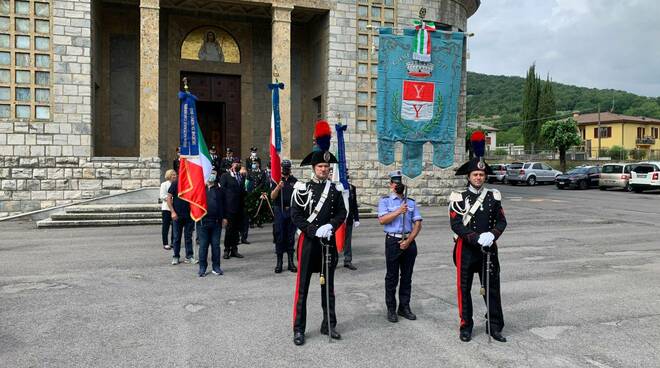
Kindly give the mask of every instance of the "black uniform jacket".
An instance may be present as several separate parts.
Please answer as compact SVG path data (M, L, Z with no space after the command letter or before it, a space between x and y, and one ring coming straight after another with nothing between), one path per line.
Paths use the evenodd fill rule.
M310 215L309 211L301 207L294 199L291 208L292 220L296 227L304 233L307 239L314 239L317 229L322 226L328 223L332 225L334 232L343 223L346 217L347 213L341 193L336 188L334 184L331 184L327 198L322 208L311 224L307 219ZM315 209L325 187L325 183L316 183L311 181L305 184L311 191L312 201L311 205L312 211ZM334 244L334 234L331 242Z
M473 216L470 222L467 226L463 224L463 216L456 212L450 207L450 220L452 231L466 243L474 246L481 247L478 243L479 235L485 232L493 232L496 241L501 235L507 226L506 219L500 201L496 199L493 191L489 190L485 197L481 207ZM457 201L458 207L465 208L465 199L468 198L471 206L476 202L480 194L476 194L468 190L459 193L463 200Z
M219 184L223 191L223 208L225 215L228 215L242 213L245 193L245 178L241 178L240 182L228 172L221 175Z

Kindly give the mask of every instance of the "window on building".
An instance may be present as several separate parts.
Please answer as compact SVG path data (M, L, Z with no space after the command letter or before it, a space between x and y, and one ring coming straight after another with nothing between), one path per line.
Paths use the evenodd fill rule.
M658 139L660 134L660 128L652 127L651 128L651 134L652 138Z
M323 115L322 106L322 96L318 95L320 96L315 97L313 100L316 117L317 120L322 119Z
M645 128L643 127L638 127L637 130L637 138L643 138L645 135Z
M597 138L610 138L612 135L612 131L611 127L601 127L600 130L600 135L598 129L599 128L594 128L594 137Z
M376 87L378 63L378 27L396 27L396 0L357 0L357 39L358 43L357 110L357 129L363 131L368 130L375 126L376 114Z
M50 107L51 95L50 83L51 79L51 9L50 0L13 0L0 0L0 118L14 118L48 120L51 115Z

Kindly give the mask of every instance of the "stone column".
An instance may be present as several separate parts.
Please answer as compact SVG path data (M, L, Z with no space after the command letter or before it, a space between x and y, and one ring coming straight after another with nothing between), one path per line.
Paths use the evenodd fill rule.
M159 0L140 0L140 69L139 94L140 104L139 108L140 140L140 157L157 157L159 149L159 122L158 118L159 100Z
M278 80L286 85L284 89L279 91L280 101L281 130L282 138L282 158L291 159L291 72L291 12L294 6L286 6L273 4L272 9L273 13L272 22L272 42L271 46L272 62L272 67L276 67L279 74Z

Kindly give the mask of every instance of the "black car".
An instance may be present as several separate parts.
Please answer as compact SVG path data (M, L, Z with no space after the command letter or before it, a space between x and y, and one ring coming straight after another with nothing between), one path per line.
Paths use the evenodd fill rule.
M599 187L600 167L594 166L583 166L581 167L577 167L563 174L557 176L555 182L558 189L563 189L567 187L572 188L587 189L591 187Z

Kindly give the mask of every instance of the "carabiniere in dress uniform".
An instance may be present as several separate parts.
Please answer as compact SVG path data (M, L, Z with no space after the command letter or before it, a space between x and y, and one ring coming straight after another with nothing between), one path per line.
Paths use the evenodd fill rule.
M498 190L485 188L484 183L488 175L493 173L491 169L483 160L485 141L483 132L477 131L470 138L476 157L465 163L456 171L456 175L467 175L468 187L463 192L452 192L449 198L449 212L451 228L455 235L454 260L457 270L457 298L460 321L459 336L461 341L468 342L471 338L473 328L471 290L474 273L478 273L482 285L481 293L487 306L486 323L486 331L489 336L500 342L506 342L506 338L501 334L504 324L500 292L500 267L496 240L501 236L507 225L501 202L501 194Z

